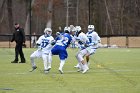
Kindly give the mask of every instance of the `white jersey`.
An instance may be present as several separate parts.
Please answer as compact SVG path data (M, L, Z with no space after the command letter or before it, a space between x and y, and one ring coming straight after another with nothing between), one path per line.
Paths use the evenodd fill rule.
M98 35L95 31L91 32L87 32L86 34L89 40L89 44L91 48L98 48L98 43L101 41L99 36Z
M74 35L75 36L71 35L72 39L71 43L72 41L72 43L75 42L77 37Z
M90 41L89 40L85 33L81 32L76 39L78 41L78 45L81 49L84 48L86 43Z
M52 47L51 42L55 39L51 36L47 36L41 35L43 36L40 36L36 43L40 45L39 47L40 47L42 52L47 53L49 53L51 50L53 46Z

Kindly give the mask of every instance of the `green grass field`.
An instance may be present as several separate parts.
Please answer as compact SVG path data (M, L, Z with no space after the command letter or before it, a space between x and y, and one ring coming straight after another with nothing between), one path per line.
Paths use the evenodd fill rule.
M98 49L95 55L91 56L90 63L90 69L85 75L79 72L78 73L76 68L73 66L77 64L75 57L77 50L78 49L68 49L69 56L66 63L64 67L64 74L59 74L58 70L59 64L59 59L57 56L53 56L53 59L52 68L49 74L44 74L43 71L43 66L42 59L36 59L36 63L38 67L37 71L31 72L28 71L31 69L30 59L30 55L35 49L25 48L23 49L27 62L28 63L22 64L12 64L11 62L14 58L14 48L1 48L0 51L0 93L140 93L140 49L138 48L129 48L123 49L125 48L117 49Z

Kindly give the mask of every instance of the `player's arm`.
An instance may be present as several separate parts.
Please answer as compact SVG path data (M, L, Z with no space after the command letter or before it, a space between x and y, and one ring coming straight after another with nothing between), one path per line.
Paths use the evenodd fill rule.
M36 43L36 44L38 48L38 50L42 50L41 44L42 40L42 36L40 36Z
M98 43L101 43L101 38L99 36L97 37Z
M56 44L56 40L52 37L49 43L53 46L54 45Z

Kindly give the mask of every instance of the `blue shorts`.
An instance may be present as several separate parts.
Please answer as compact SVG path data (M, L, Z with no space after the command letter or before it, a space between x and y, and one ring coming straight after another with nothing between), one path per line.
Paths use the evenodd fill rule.
M60 60L65 60L68 56L66 49L64 46L56 45L52 48L52 50L51 51L53 55L59 55Z

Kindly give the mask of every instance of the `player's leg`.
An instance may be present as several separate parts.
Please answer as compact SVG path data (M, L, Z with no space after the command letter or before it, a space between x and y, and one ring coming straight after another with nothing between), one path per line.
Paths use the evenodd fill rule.
M92 48L91 49L90 47L86 49L87 51L85 56L89 58L91 54L92 56L96 51L96 49ZM83 72L81 73L86 73L89 69L88 64L84 65L85 67L83 68L85 68ZM88 60L89 60L89 59L88 58Z
M59 69L58 69L61 74L63 74L63 67L65 63L65 60L62 60L61 58L60 63Z
M82 74L84 71L84 73L87 72L89 68L88 69L87 63L84 59L84 57L87 53L87 50L85 48L83 51L82 49L78 55L77 54L78 59L81 63L82 66L81 66L83 70Z
M89 60L90 58L89 57L91 56L86 56L86 61L89 67L90 63Z
M80 63L78 59L78 56L79 52L77 52L76 56L75 56L78 61L77 65L73 66L76 68L80 68L80 64L78 63Z
M48 55L47 59L48 65L48 71L51 69L52 57L51 51Z
M34 52L30 55L31 66L32 64L32 70L30 70L30 72L34 71L37 67L34 60L36 60L34 59L41 56L41 51L38 51L38 50Z
M95 54L96 53L96 49L90 49L92 50L88 51L89 55L86 55L86 60L89 67L90 64L89 59L90 61L90 56Z
M43 53L42 56L44 67L44 73L48 73L48 63L47 62L48 54Z
M79 57L80 53L79 51L76 55L76 58L78 62L77 66L78 70L78 72L83 70L83 67L80 60L81 60L80 55ZM81 57L82 57L82 56L81 55Z
M66 59L68 55L66 49L63 47L61 47L61 51L59 53L60 62L59 71L62 75L63 73L63 69L65 62Z

